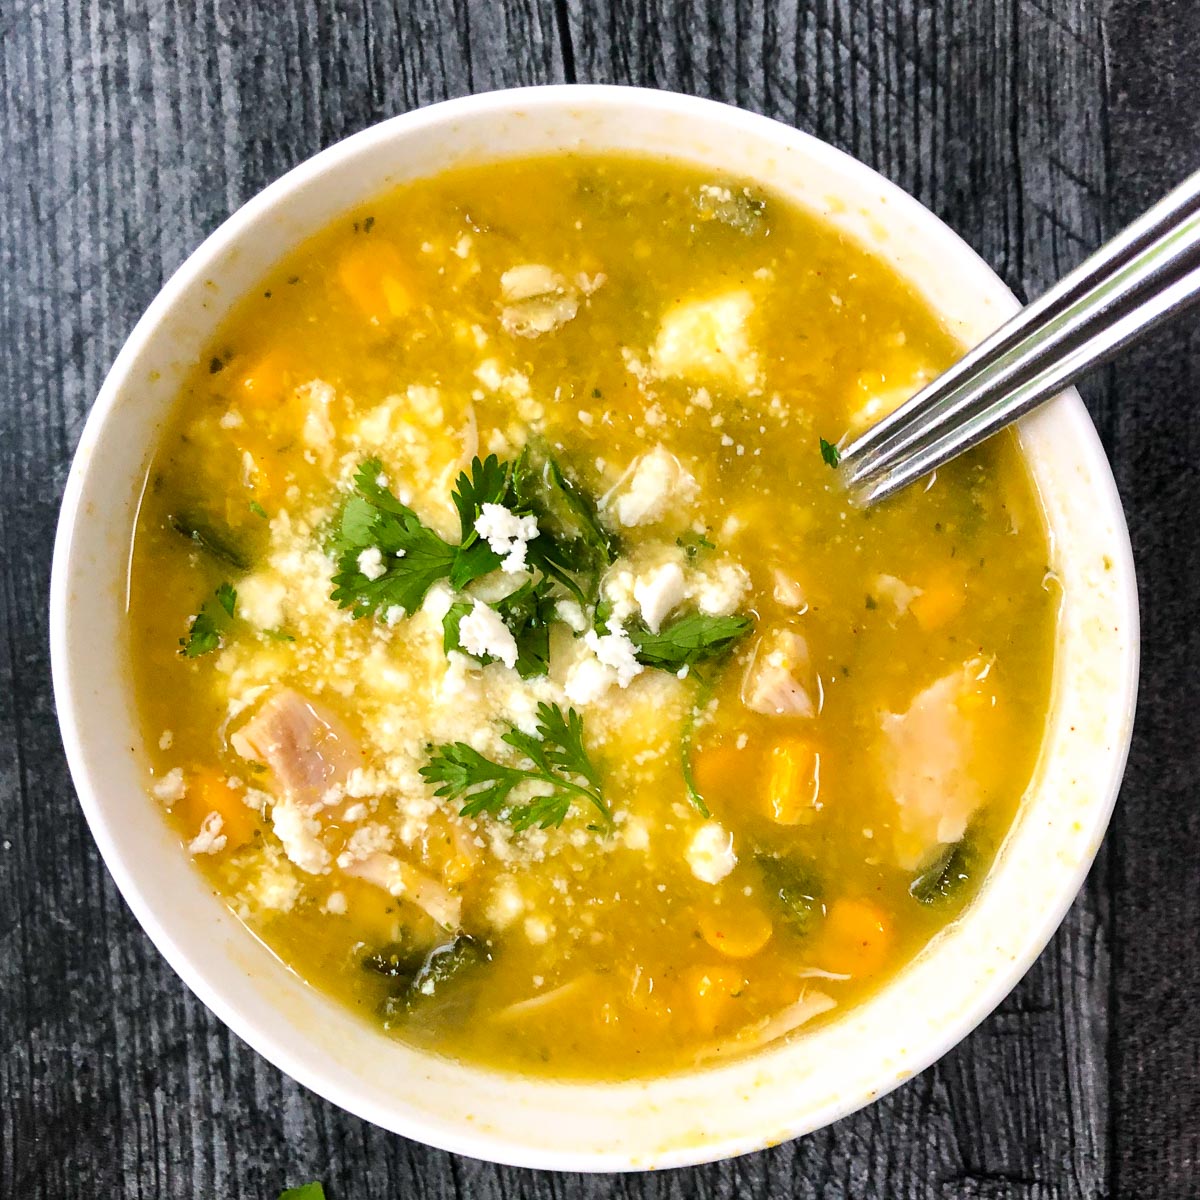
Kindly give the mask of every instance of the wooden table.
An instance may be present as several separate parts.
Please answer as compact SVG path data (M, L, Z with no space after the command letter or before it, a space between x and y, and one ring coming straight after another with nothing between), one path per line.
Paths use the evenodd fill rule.
M1194 773L1200 765L1200 520L1195 519L1200 351L1193 321L1175 326L1083 388L1125 497L1143 593L1144 681L1129 772L1112 830L1084 891L1046 953L1006 1002L957 1051L877 1105L807 1139L731 1163L659 1175L561 1178L464 1161L384 1133L319 1101L240 1044L184 988L137 927L107 875L75 803L54 720L45 642L48 570L57 504L79 428L116 350L165 278L228 213L296 162L382 117L472 90L564 80L634 83L706 94L795 123L872 164L947 219L1020 294L1033 295L1198 163L1200 5L1182 0L690 0L414 0L264 0L5 0L0 9L0 940L0 1198L68 1200L146 1197L273 1200L281 1186L319 1177L334 1200L395 1197L937 1197L941 1199L1200 1196L1200 811Z

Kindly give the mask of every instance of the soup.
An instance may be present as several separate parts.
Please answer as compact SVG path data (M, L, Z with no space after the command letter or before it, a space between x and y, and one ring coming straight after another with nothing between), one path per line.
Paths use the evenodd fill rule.
M884 265L822 220L755 185L670 163L621 157L563 156L485 165L402 186L300 246L236 307L188 378L151 468L134 536L129 596L130 659L152 761L151 790L190 856L235 913L303 978L408 1042L488 1066L567 1077L629 1078L719 1062L833 1018L880 987L968 904L1012 822L1038 756L1050 688L1057 598L1040 510L1013 439L1005 434L872 511L855 509L837 483L837 447L953 360L957 348L921 300Z

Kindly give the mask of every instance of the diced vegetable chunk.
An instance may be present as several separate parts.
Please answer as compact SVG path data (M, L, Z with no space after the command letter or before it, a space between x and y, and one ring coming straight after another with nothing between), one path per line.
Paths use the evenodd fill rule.
M859 977L874 974L884 965L890 953L893 927L892 919L884 909L868 900L856 898L839 898L830 905L815 951L819 965L829 971Z
M790 738L776 744L771 751L765 796L767 813L776 823L788 826L812 822L819 806L821 760L819 752L810 740L801 738Z
M375 239L367 239L352 246L343 256L338 266L338 279L352 302L370 322L382 324L407 315L415 304L415 289L409 268L394 244Z

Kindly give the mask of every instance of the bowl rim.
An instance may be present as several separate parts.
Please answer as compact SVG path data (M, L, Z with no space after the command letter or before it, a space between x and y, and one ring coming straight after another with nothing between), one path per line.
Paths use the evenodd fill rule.
M1016 299L974 250L921 203L865 164L817 138L771 118L708 99L640 87L562 84L499 90L448 100L395 116L345 138L294 167L231 214L176 269L137 322L111 366L84 425L67 480L56 533L51 578L49 623L53 690L68 763L81 806L110 873L144 931L193 993L245 1043L293 1079L354 1115L437 1148L516 1166L577 1171L633 1170L691 1165L746 1153L820 1127L874 1101L931 1064L970 1033L1004 998L1048 943L1081 888L1115 804L1130 743L1137 687L1139 640L1137 591L1128 533L1111 469L1083 404L1073 389L1053 403L1070 410L1103 493L1097 498L1116 515L1119 546L1115 562L1128 641L1118 688L1123 703L1121 744L1112 750L1109 791L1088 810L1093 847L1064 881L1057 901L1027 933L1023 952L990 988L981 988L964 1014L912 1057L912 1071L878 1083L868 1094L844 1096L814 1114L763 1134L676 1147L637 1160L622 1152L549 1152L474 1128L458 1128L382 1111L324 1077L295 1050L286 1034L253 1024L207 975L202 963L164 927L151 900L127 868L119 841L103 816L83 752L75 695L68 658L68 577L86 472L79 461L119 402L133 362L180 299L204 279L210 267L282 199L361 150L413 132L481 114L614 105L702 119L709 117L767 140L803 146L805 153L868 179L894 209L936 230L958 255L995 280L996 296L1015 309Z

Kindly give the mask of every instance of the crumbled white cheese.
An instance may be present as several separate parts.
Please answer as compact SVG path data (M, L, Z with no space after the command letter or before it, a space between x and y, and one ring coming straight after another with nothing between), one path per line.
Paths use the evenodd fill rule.
M510 669L515 667L518 651L514 636L494 609L476 599L471 610L460 619L458 634L461 645L465 653L479 657L490 657L502 662Z
M372 546L365 549L358 555L357 562L359 570L368 580L373 581L383 576L386 571L381 550L376 546Z
M664 619L686 596L686 583L683 569L677 562L669 562L661 565L636 580L633 587L634 597L641 611L644 622L652 633L658 632Z
M499 884L490 897L487 909L487 918L492 925L502 930L512 925L525 909L525 902L515 883L506 879Z
M427 615L436 626L440 627L444 617L454 602L455 594L452 588L444 581L439 581L432 586L426 594L422 606L422 612Z
M295 802L289 799L281 799L276 801L272 811L272 827L288 858L298 867L311 874L323 873L329 869L331 855L319 838L321 825L316 819L308 817Z
M587 617L578 601L566 599L557 602L555 609L555 615L575 633L583 633L588 627Z
M164 751L169 749L173 743L174 736L172 730L164 730L159 739L159 748Z
M616 672L616 680L620 688L626 688L632 680L644 670L644 666L636 659L636 648L623 628L609 624L609 633L602 636L591 630L584 635L585 644L593 652L600 663Z
M182 798L186 790L182 768L176 767L169 771L152 788L154 796L159 800L169 805Z
M262 572L246 576L239 582L237 590L237 615L261 629L277 629L283 622L287 590L283 582L271 573Z
M716 821L710 821L703 824L693 837L688 847L687 858L692 874L700 881L714 885L730 874L737 862L732 834Z
M718 563L708 571L696 578L689 589L701 612L707 615L720 616L730 615L736 611L750 588L750 578L744 568L734 562L726 561Z
M537 537L539 533L536 518L532 516L518 516L504 505L493 503L484 503L474 526L476 533L487 542L492 551L502 557L501 569L507 574L515 574L526 570L528 542Z
M347 841L345 847L339 854L336 861L339 868L346 870L391 848L392 838L387 828L378 824L372 824L355 829Z
M191 855L208 854L215 854L224 849L227 843L227 837L221 831L223 824L223 819L218 812L212 811L205 817L195 838L189 843L188 850Z
M527 940L533 945L543 945L548 941L551 931L551 926L542 918L532 914L524 921L524 932Z
M257 915L264 911L288 912L292 910L302 895L302 886L280 849L268 842L262 849L262 857L258 869L252 874L239 898L238 912L240 916Z
M585 705L595 701L616 684L617 678L616 672L604 665L593 655L587 655L569 668L564 681L563 689L567 698L572 704Z
M682 465L676 456L660 445L638 458L625 478L602 503L611 508L620 524L629 527L652 523L666 516L669 510L687 506L695 499L699 489L696 480Z
M637 817L626 822L622 829L622 840L628 849L636 851L644 851L649 848L650 841L649 830L645 822Z
M339 891L333 891L327 896L324 906L325 912L336 915L344 915L348 910L348 905L347 900L343 892Z
M295 393L305 406L305 412L301 438L309 446L324 452L324 458L328 458L330 447L336 436L330 417L330 406L336 398L335 389L327 382L317 379L297 388Z

